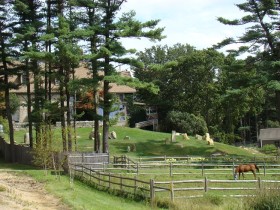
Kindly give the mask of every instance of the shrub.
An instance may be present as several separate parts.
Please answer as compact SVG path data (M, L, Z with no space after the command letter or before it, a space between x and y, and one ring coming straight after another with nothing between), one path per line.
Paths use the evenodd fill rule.
M265 145L261 148L261 150L262 152L268 154L275 153L277 149L277 147L273 144L267 144Z
M218 132L220 133L215 133L214 136L215 141L216 141L226 144L232 144L241 139L240 138L240 137L236 135L233 133L228 133Z
M203 135L208 131L206 122L205 121L202 116L196 116L192 114L185 112L172 111L168 113L165 121L167 126L170 130L168 131L175 130L181 133L187 133L191 135L193 135L198 134Z
M135 123L143 121L146 121L147 119L146 110L143 108L134 108L134 109L130 111L130 117L128 121L129 127L135 127Z
M280 126L279 121L275 121L269 120L267 122L267 127L270 128L279 128Z
M246 200L244 201L246 202L245 205L247 210L270 210L268 209L275 210L280 209L280 198L279 200L280 194L279 189L277 190L262 190L257 193L256 197L249 198Z
M4 133L9 134L9 129L8 120L4 118L1 116L0 117L0 124L4 125L3 126Z

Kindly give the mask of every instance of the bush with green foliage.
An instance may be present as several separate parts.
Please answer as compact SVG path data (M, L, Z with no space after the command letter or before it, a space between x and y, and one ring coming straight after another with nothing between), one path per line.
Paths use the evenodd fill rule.
M267 127L270 128L279 128L280 126L280 125L279 121L277 121L267 120Z
M275 210L280 209L280 201L279 196L280 198L280 193L279 189L275 189L277 190L263 190L259 191L255 197L249 198L245 201L247 210Z
M268 144L264 145L261 149L261 153L262 152L266 154L272 154L276 152L277 151L277 147L273 144Z
M9 134L9 129L8 120L4 118L1 116L0 117L0 124L4 125L3 126L3 129L4 133Z
M143 121L146 121L147 119L146 110L143 108L142 107L138 108L137 107L130 110L130 116L128 121L129 127L135 127L135 123Z
M19 109L20 105L20 101L18 97L15 93L11 93L10 96L10 105L11 113L13 114Z
M167 114L166 119L165 121L167 126L166 126L169 130L167 131L176 130L177 132L184 133L188 133L189 135L193 135L197 134L204 135L207 131L208 133L207 125L204 119L200 116L196 116L192 114L186 112L172 111Z
M240 137L239 136L234 134L235 133L231 133L217 132L219 133L215 133L213 136L215 140L216 141L226 144L233 144L237 141L240 141Z

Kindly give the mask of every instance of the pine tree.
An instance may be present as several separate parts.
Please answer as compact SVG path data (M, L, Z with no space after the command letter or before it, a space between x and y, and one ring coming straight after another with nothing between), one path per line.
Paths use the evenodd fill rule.
M117 15L119 11L121 6L125 1L123 0L107 0L105 1L98 1L98 7L102 12L101 27L101 34L103 38L104 42L101 48L105 52L103 57L104 61L102 65L103 65L104 76L103 89L104 94L103 109L103 152L108 154L109 150L108 138L109 132L109 116L111 111L112 103L112 96L109 91L110 87L110 84L116 75L115 63L124 64L128 64L134 66L140 65L135 59L125 56L133 51L124 48L120 42L121 38L135 38L144 37L148 38L152 40L159 40L163 38L161 34L163 30L162 28L155 28L159 21L160 20L153 20L142 23L134 18L135 16L135 12L131 12L124 14L117 20Z
M0 70L0 79L1 83L0 88L0 92L4 91L5 104L6 116L8 120L9 128L9 135L11 148L11 152L12 162L16 161L15 160L14 137L14 130L13 126L11 106L10 99L10 89L14 89L18 87L9 81L9 76L15 75L16 69L11 61L12 53L13 53L11 43L12 34L11 27L12 22L10 14L11 4L5 0L1 0L0 3L0 57L1 61Z
M60 82L59 86L60 96L60 106L61 110L60 112L62 132L63 151L72 151L72 136L70 127L71 127L70 102L70 94L69 85L70 77L73 73L74 68L77 67L80 61L80 53L81 51L79 47L76 43L75 35L73 33L74 28L71 27L71 5L69 6L66 1L60 0L57 1L58 21L58 31L56 35L58 40L55 45L56 49L56 64L58 68L58 74ZM64 114L66 111L66 119ZM67 12L70 16L67 17ZM68 9L66 13L66 8ZM66 107L65 104L65 100L66 102Z
M279 41L280 37L279 32L279 17L280 5L279 1L271 0L247 0L243 3L235 5L241 10L247 14L240 19L230 20L221 17L217 20L224 24L235 26L243 25L247 26L245 33L237 38L227 38L220 43L215 47L221 47L230 44L239 43L241 45L238 50L231 50L231 52L237 55L244 52L249 52L253 54L254 58L249 58L251 66L253 62L259 73L258 79L253 82L267 88L270 94L272 90L275 94L275 103L272 109L276 108L278 121L280 121L280 81L279 70L280 48ZM270 103L271 99L267 98L267 103Z
M33 123L35 123L36 135L36 142L41 141L41 134L40 125L42 121L40 110L42 106L42 100L41 96L42 90L40 86L41 82L39 62L41 55L39 51L40 42L38 38L41 31L42 23L42 16L40 12L41 6L41 2L38 0L15 0L13 8L15 12L16 16L16 20L14 24L13 31L15 34L15 38L12 43L17 47L19 51L18 58L19 60L23 58L22 63L23 72L22 73L26 75L27 95L27 106L29 130L30 142L30 147L33 147ZM31 80L32 74L34 77L34 105L31 90Z
M85 1L72 1L72 5L76 7L76 23L81 27L75 33L85 44L83 45L84 51L83 59L86 67L89 68L92 74L92 78L88 79L84 78L77 82L84 85L87 84L88 88L86 88L90 93L92 92L93 96L92 96L94 124L94 151L99 153L101 148L100 141L99 121L102 117L98 115L99 97L99 84L102 78L99 74L101 68L99 60L101 56L102 52L100 50L101 41L100 34L100 25L101 15L96 3L99 1L87 0Z

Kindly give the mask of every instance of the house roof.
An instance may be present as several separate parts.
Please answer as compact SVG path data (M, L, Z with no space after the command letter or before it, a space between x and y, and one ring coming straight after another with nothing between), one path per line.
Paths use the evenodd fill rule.
M136 91L136 89L130 87L125 85L118 85L115 83L110 83L111 88L110 88L109 92L114 93L135 93ZM90 75L92 75L88 68L84 65L82 64L77 68L75 70L75 78L88 78L93 77ZM20 84L19 89L13 90L10 91L16 93L21 93L25 94L27 91L27 86L25 85L21 85ZM20 80L18 76L12 76L9 78L10 82L12 82L18 84L20 83ZM120 71L119 74L124 77L131 77L131 73L128 71ZM31 92L34 92L33 77L31 74ZM58 85L53 84L52 87L53 92L59 91L58 90Z
M268 140L280 140L280 128L268 128L264 129L260 129L260 133L259 138L261 141Z

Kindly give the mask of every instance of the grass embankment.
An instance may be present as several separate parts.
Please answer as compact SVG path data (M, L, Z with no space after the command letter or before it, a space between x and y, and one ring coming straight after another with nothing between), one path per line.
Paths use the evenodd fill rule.
M209 156L215 153L220 153L231 156L251 157L261 155L258 153L255 154L242 148L215 142L214 146L207 145L206 141L198 140L191 136L190 135L190 140L183 140L183 136L176 136L176 142L165 141L171 138L171 133L154 132L133 128L115 126L110 129L112 131L114 130L117 134L117 139L110 139L109 144L110 156L117 155L123 155L125 154L131 157L152 156L161 156L165 155L170 156L184 156L188 155L201 156ZM89 139L89 133L91 132L91 128L77 128L77 151L93 151L93 141ZM62 143L61 142L60 129L54 129L53 134L54 138L53 143L61 147ZM23 130L15 132L15 139L17 143L23 143L23 136L26 131ZM134 147L137 149L134 151L127 152L127 146ZM130 139L124 139L127 135Z

